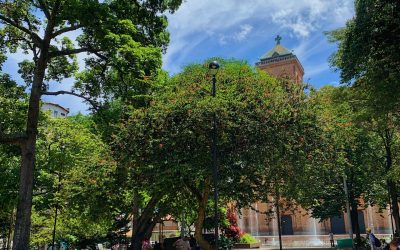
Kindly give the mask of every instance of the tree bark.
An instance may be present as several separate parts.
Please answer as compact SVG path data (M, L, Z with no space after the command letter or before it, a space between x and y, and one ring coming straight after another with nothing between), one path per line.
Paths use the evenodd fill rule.
M51 34L53 29L53 23L49 20L45 33L45 38L43 41L40 55L36 63L35 68L29 102L28 113L26 128L26 140L21 145L21 162L19 186L19 192L13 242L13 250L25 250L29 249L31 218L32 199L34 182L35 155L36 151L36 144L39 115L40 103L43 81L48 62L48 54L50 42L48 38Z
M395 186L396 184L392 181L388 181L388 191L390 198L391 204L388 204L391 206L391 210L394 224L395 228L399 233L400 231L400 220L399 211L398 198L397 191Z
M139 216L138 205L139 194L135 192L135 198L133 212L134 219L132 220L133 224L132 228L131 249L134 250L141 250L142 244L142 239L151 236L152 230L156 223L158 216L159 215L155 216L154 211L160 199L158 196L152 197L140 215ZM149 234L149 230L151 231ZM135 216L136 213L136 218Z
M10 219L9 224L10 222L9 227L7 241L7 248L5 249L10 250L11 246L12 229L14 225L13 226L14 222L14 207L11 212Z
M138 226L139 212L139 195L137 190L136 189L134 190L133 199L132 220L132 227L131 246L131 250L141 248L141 243L139 247L138 245L140 243L136 242L138 241L137 237L135 237L136 233L135 232Z
M356 235L356 239L361 239L360 228L358 218L358 207L356 201L355 203L353 198L351 204L351 209L350 213L351 217L351 221L353 228L353 233L357 234Z
M395 227L395 228L399 233L400 229L400 217L399 212L398 197L396 187L396 183L391 180L387 180L388 195L390 196L391 204L388 205L391 206L392 215ZM386 158L386 164L385 169L387 173L391 170L393 162L392 155L391 147L392 143L392 133L387 129L386 128L385 133L384 139Z
M208 201L210 190L210 179L208 176L204 182L204 190L202 196L203 197L197 197L198 199L198 204L197 219L195 223L195 238L198 243L202 249L207 250L213 250L213 249L212 245L203 238L202 231L205 218L206 209Z

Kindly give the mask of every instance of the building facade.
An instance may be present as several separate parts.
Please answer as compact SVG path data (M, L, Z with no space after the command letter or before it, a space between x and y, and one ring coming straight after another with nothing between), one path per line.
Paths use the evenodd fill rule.
M64 118L62 117L67 117L69 113L69 109L62 106L58 104L48 102L44 102L42 105L41 109L46 112L49 112L51 116L55 117L59 117Z
M271 50L264 54L256 64L259 69L263 70L273 76L280 78L286 78L291 79L299 83L303 81L304 71L303 67L295 54L284 47L280 43L282 38L279 36L275 37L276 44Z

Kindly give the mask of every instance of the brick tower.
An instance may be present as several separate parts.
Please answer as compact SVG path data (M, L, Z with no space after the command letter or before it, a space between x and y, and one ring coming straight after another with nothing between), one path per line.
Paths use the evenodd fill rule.
M259 62L255 63L257 67L265 71L271 75L280 78L288 78L293 80L297 82L302 82L303 80L304 70L301 64L296 55L281 45L280 42L282 38L278 35L275 39L276 43L275 47L273 48L261 57Z

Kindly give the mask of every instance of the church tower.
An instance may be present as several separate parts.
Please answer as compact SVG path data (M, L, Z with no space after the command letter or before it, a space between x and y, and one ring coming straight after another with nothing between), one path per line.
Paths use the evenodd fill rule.
M303 80L304 70L301 64L296 55L281 45L280 42L282 38L278 35L275 39L276 43L275 47L273 48L261 57L259 62L256 63L256 66L260 69L265 71L271 75L278 78L288 78L293 80L296 82L302 82Z

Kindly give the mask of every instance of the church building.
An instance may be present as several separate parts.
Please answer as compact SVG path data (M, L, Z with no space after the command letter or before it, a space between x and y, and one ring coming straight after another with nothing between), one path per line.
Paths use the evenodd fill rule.
M260 69L265 71L271 75L280 78L288 78L293 80L297 82L303 82L304 71L303 67L295 54L280 44L282 39L279 35L275 38L276 44L271 50L266 53L261 57L259 62L256 63L256 67Z

